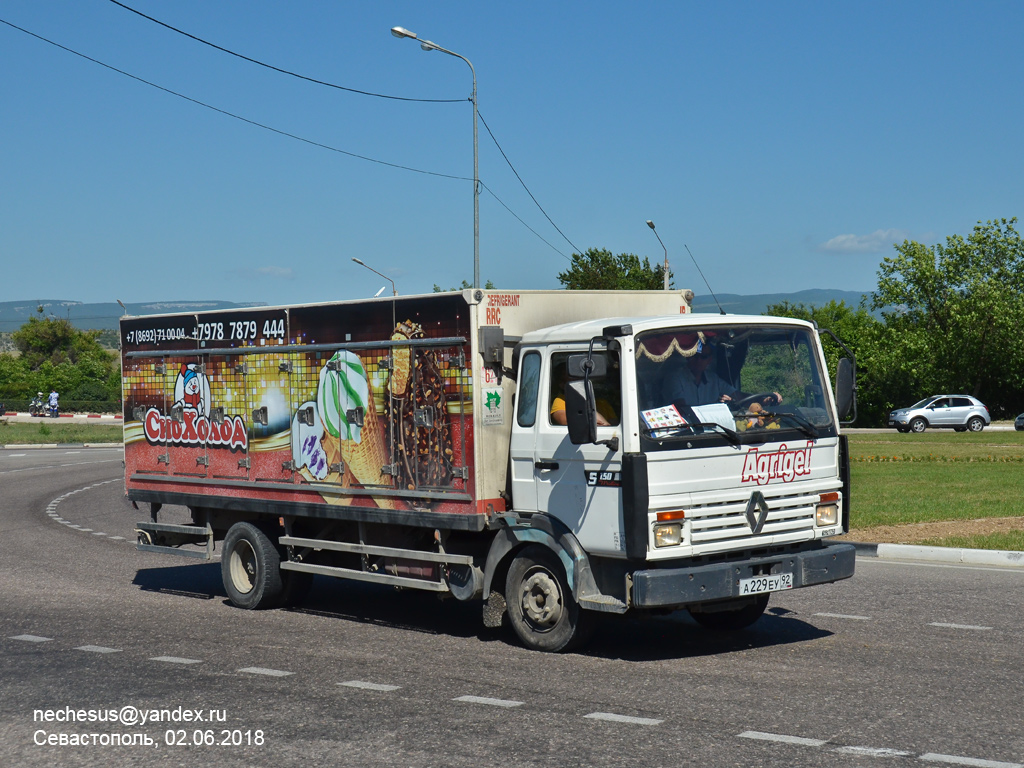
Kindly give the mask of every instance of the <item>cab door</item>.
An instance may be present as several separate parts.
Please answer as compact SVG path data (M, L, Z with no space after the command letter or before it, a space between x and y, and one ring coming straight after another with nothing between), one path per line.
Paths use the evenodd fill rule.
M550 353L540 387L539 407L534 428L534 457L533 474L537 496L537 509L564 522L588 552L613 556L624 556L621 468L622 460L621 447L614 449L604 444L575 445L570 441L567 426L557 423L552 408L558 398L564 398L565 368L569 354L586 354L586 349L574 350L555 350ZM598 440L609 440L618 435L620 446L621 386L618 364L610 364L608 376L596 382L598 409L611 425L598 427Z
M540 403L542 356L538 350L528 350L521 356L516 397L516 410L510 442L510 466L513 509L518 512L527 513L539 511L537 503L537 479L535 471L536 452L535 448L537 420L544 415Z

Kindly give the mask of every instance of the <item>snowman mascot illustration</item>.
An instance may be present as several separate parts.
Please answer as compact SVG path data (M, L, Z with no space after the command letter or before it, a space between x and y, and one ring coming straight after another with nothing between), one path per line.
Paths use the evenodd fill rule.
M196 371L193 364L182 364L176 381L174 393L175 398L174 407L180 406L184 409L194 411L203 416L209 416L209 386L204 375Z

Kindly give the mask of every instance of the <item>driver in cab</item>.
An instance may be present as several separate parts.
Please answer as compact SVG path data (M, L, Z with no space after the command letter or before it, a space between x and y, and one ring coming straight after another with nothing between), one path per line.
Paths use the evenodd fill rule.
M744 394L738 391L711 367L711 362L715 359L717 348L715 344L705 339L700 339L697 344L694 353L688 357L678 373L669 380L666 393L668 402L684 401L689 406L717 403L727 403L744 398ZM763 406L782 404L782 395L777 392L771 392L760 401Z

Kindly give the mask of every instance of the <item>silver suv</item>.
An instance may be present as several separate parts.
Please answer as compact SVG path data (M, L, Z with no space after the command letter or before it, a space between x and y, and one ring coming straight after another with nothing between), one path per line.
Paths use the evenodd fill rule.
M927 398L907 408L895 410L890 413L887 424L901 432L923 432L929 427L939 427L952 428L959 432L967 431L978 432L991 423L987 407L974 397L963 395L940 395Z

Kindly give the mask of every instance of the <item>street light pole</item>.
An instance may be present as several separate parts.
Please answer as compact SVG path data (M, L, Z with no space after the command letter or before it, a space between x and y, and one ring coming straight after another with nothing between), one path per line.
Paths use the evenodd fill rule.
M646 222L658 239L659 243L661 243L665 253L663 278L664 280L664 290L669 290L669 264L667 252L667 249L662 241L655 228L655 223L651 220L647 220Z
M396 308L395 308L397 292L394 281L391 278L366 264L358 258L353 257L352 261L389 281L391 284L393 289L392 310L392 329L396 328Z
M392 35L398 38L408 38L420 41L421 49L425 51L436 50L463 60L471 69L473 85L470 100L473 106L473 197L474 219L474 273L473 288L480 288L479 259L479 190L480 186L478 164L478 114L477 85L475 69L470 61L465 57L457 53L442 47L428 40L420 40L416 34L402 27L393 27L391 31Z

